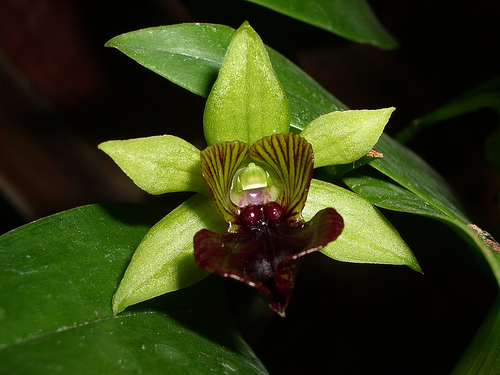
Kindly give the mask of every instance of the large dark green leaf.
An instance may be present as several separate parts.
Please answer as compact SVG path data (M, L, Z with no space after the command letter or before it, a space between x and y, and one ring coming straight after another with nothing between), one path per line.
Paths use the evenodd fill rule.
M499 285L500 285L500 255L482 241L480 237L463 223L444 214L407 189L388 181L372 176L363 176L356 173L344 178L344 182L357 193L376 206L392 210L420 215L441 221L456 231L468 242L481 252L487 261ZM454 370L452 375L466 375L479 374L490 375L497 374L500 370L500 297L497 296L497 300L465 353Z
M181 24L139 30L120 35L110 40L106 45L116 48L142 65L158 74L200 96L207 97L216 78L234 31L235 30L227 26L208 24ZM279 78L293 112L291 116L291 126L301 130L311 121L322 114L347 108L298 67L277 52L267 47L272 66Z
M487 245L483 238L480 236L462 221L452 216L447 215L417 195L399 185L381 179L373 176L363 175L357 173L346 176L342 179L351 189L371 203L379 207L391 210L424 216L441 221L452 228L468 242L481 252L484 257L488 262L491 269L499 285L500 285L500 254L491 247Z
M165 26L149 28L126 33L115 37L106 43L106 47L114 47L147 68L182 87L196 94L207 97L216 78L228 46L235 30L227 26L207 24L181 24L179 25Z
M36 374L61 372L78 374L99 373L113 374L136 373L159 374L185 374L228 373L261 374L267 372L230 326L219 293L210 280L187 289L152 301L114 318L111 307L111 298L136 247L149 228L165 214L166 210L143 205L121 204L104 206L96 205L78 208L45 218L12 231L0 237L0 360L2 373Z
M207 95L216 76L233 30L225 26L200 24L184 24L141 30L121 35L111 40L108 45L117 48L143 65L178 84L200 95ZM385 157L376 159L371 165L419 196L425 201L447 215L464 223L469 222L449 186L429 165L410 150L383 134L375 148L383 153ZM292 130L301 132L306 125L317 117L336 110L347 110L345 106L328 93L305 73L277 52L268 49L271 61L289 100Z
M225 26L200 24L184 24L136 31L116 37L107 44L117 48L143 65L178 84L200 95L207 95L216 76L233 30ZM383 134L375 148L385 156L374 161L371 165L415 193L428 203L450 216L462 222L469 222L450 188L444 180L427 164L410 150ZM274 51L269 50L270 59L289 100L291 115L291 127L298 132L302 131L307 124L321 115L337 110L347 109L344 105L328 93L306 74L288 60Z
M370 7L368 3L364 0L310 0L306 1L302 0L247 0L269 8L278 12L289 16L331 32L353 41L361 43L370 44L381 48L388 49L397 47L397 42L383 27Z
M500 297L497 298L487 317L463 356L453 371L451 375L494 375L500 373Z
M433 206L452 218L464 223L470 223L470 221L463 212L461 205L452 189L444 179L420 157L408 148L402 145L388 136L383 134L379 141L375 146L375 149L383 153L384 157L375 159L370 165L391 178L408 189Z
M500 76L497 76L484 83L466 92L439 108L424 116L413 121L411 125L401 131L395 138L401 142L407 142L416 134L431 126L450 119L485 108L491 108L500 114Z

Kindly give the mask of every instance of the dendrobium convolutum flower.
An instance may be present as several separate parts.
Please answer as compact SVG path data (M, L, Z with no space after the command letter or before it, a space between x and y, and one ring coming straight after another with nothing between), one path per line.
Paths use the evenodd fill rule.
M271 65L266 49L256 32L245 22L233 35L217 78L208 97L203 118L203 127L208 147L201 151L181 138L169 135L101 143L99 147L110 156L139 187L152 194L182 191L192 191L197 193L170 213L150 230L137 249L113 298L113 309L116 315L130 305L194 284L207 276L210 272L241 281L263 292L273 310L283 316L294 286L298 259L317 250L335 260L363 263L402 264L419 271L419 266L411 252L395 230L373 206L357 195L330 183L312 179L313 168L354 162L368 153L376 143L394 109L350 111L328 113L314 120L299 134L290 133L290 116L287 98Z

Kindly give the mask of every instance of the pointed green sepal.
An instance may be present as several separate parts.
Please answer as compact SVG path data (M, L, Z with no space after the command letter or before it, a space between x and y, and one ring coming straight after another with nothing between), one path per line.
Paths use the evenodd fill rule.
M306 200L313 169L313 151L311 146L305 139L298 135L293 133L279 134L263 138L254 144L250 149L250 157L265 166L277 176L282 190L282 195L277 201L283 208L286 214L291 216L300 215L303 209Z
M320 250L323 254L340 261L358 263L390 264L395 265L405 265L416 271L421 272L421 269L414 255L393 226L366 200L354 193L329 183L313 179L310 188L307 202L303 214L304 218L309 221L315 213L327 207L335 207L344 220L344 229L336 241L330 243Z
M207 189L200 172L200 152L195 146L180 138L168 135L124 140L107 141L100 144L99 148L111 157L119 166L134 182L140 188L151 194L161 194L171 192L190 191L207 193Z
M389 108L374 110L361 110L337 111L326 114L317 118L307 125L300 134L312 145L314 153L314 167L352 163L368 153L378 140L381 135L386 124L395 108Z
M290 117L288 103L284 92L272 67L266 49L258 35L246 21L235 33L229 46L217 79L208 97L204 114L204 129L205 137L209 145L222 141L232 141L237 140L251 145L262 137L277 133L285 133L289 131L290 125Z
M206 277L208 273L198 268L195 264L193 254L193 238L196 233L204 228L220 232L226 230L226 224L221 218L213 202L212 198L197 194L179 206L151 228L137 248L114 296L112 305L115 316L129 306L193 284Z

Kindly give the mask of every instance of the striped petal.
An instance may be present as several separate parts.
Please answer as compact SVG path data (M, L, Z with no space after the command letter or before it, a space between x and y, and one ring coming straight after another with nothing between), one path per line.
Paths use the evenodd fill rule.
M230 193L232 178L238 169L247 158L249 148L247 144L238 141L232 142L220 142L208 147L201 152L201 173L203 178L209 189L219 211L225 220L230 225L238 220L240 210L236 205L231 202Z
M287 134L277 134L263 138L255 143L249 150L249 156L254 160L266 167L277 176L283 192L278 200L278 202L283 208L287 217L294 219L299 218L304 207L308 192L313 170L313 155L312 146L303 138L297 134L289 133Z

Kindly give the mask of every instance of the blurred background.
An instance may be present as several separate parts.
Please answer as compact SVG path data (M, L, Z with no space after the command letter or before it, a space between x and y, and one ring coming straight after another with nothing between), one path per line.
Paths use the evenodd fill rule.
M0 0L0 211L2 220L0 234L33 220L84 204L127 201L159 203L173 206L186 196L172 193L167 197L151 197L137 188L97 146L101 141L165 134L179 135L203 149L202 120L204 100L152 73L104 43L116 35L141 28L186 22L212 22L237 27L247 19L267 44L291 59L351 109L397 107L386 131L392 136L415 119L437 108L462 93L499 74L500 26L500 2L480 0L474 2L373 0L369 2L387 30L399 41L400 47L392 52L354 43L256 5L238 0L167 0L90 2L73 0ZM312 282L299 279L294 304L289 307L291 318L279 320L267 334L275 339L256 344L258 353L273 373L310 373L334 352L339 373L366 373L366 364L355 363L356 353L349 344L361 347L373 367L382 366L386 349L396 363L419 362L411 373L443 373L457 360L486 313L497 289L481 271L481 260L471 271L468 247L447 228L429 220L385 212L416 253L427 277L394 267L347 265L324 265L324 259L316 256L304 263L304 274L315 275ZM498 113L486 108L429 129L413 139L408 145L435 167L457 189L476 224L498 237L498 171L484 159L484 140L498 125ZM321 328L307 325L305 308L332 294L315 319L325 322L328 332L338 330L341 339L329 344L322 341ZM292 343L279 340L291 331L304 340L296 361L286 362L295 348ZM328 318L334 308L347 324L329 326ZM453 249L457 264L448 266L449 251L439 255L434 249ZM386 328L400 325L401 330L388 336Z

